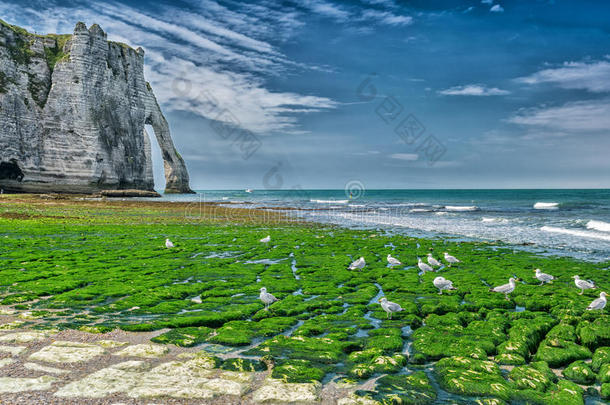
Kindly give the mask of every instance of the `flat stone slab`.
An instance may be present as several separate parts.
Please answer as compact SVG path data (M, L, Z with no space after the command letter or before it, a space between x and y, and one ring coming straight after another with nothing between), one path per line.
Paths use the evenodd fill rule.
M106 353L106 349L97 345L93 344L75 342L61 341L56 341L37 352L32 354L29 358L33 360L56 363L72 363L76 362L89 361L96 357Z
M15 393L27 391L46 390L50 389L53 383L58 380L54 377L45 375L37 378L22 378L0 377L0 393Z
M122 350L114 354L118 356L122 356L125 357L129 356L147 358L156 358L160 357L169 352L169 348L165 346L150 344L140 344L138 345L129 346Z
M26 346L10 346L0 345L0 353L9 353L14 356L18 355L25 350L26 350Z
M52 374L64 374L69 373L69 370L65 370L57 368L46 366L40 365L36 363L32 363L31 362L23 364L24 368L34 371L39 371Z
M319 400L319 393L321 386L319 383L285 383L280 380L268 378L262 387L255 391L253 395L253 400L258 403L273 404L310 404Z
M30 343L38 341L43 340L52 335L55 332L47 331L29 331L27 332L19 332L11 333L1 336L0 337L0 342L5 343Z
M10 364L14 363L14 360L13 360L9 358L4 358L6 359L0 359L0 368L1 368Z
M164 396L176 398L209 399L219 395L243 395L248 389L253 380L253 373L217 373L209 367L214 364L205 358L197 358L184 362L173 361L161 364L153 368L141 361L129 361L117 364L98 371L80 380L68 384L57 391L54 396L69 398L102 398L115 393L122 393L131 398L150 398Z

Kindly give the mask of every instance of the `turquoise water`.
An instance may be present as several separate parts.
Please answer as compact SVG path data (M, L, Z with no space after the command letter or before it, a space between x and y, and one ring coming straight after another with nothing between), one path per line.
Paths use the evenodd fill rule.
M536 250L594 260L610 260L610 189L580 190L363 190L356 186L349 192L342 190L253 190L249 193L243 190L200 190L197 195L169 195L162 198L175 201L219 201L243 207L264 207L271 208L292 207L300 209L288 213L301 218L349 226L381 228L418 236L450 236L469 239L497 240Z

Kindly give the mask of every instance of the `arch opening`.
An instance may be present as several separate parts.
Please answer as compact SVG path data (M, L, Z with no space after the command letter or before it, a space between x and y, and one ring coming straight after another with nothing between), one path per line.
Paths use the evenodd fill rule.
M146 124L145 129L148 136L151 152L152 167L154 182L154 188L157 192L162 193L164 192L166 185L165 173L164 166L164 160L161 149L159 145L155 134L152 125Z

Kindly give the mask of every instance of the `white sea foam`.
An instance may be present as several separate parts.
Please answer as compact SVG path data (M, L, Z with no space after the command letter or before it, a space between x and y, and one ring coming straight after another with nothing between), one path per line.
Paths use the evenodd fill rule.
M547 226L543 226L541 229L542 231L554 233L565 234L569 235L576 236L583 238L597 239L601 240L610 241L610 235L606 235L595 232L575 229L570 229L562 228Z
M476 206L445 206L445 210L448 211L455 211L459 212L464 211L477 211L479 208Z
M545 210L554 210L558 209L559 203L553 202L536 202L533 207L534 209Z
M408 211L411 213L417 213L430 212L434 211L432 209L422 208L414 208Z
M510 222L505 218L487 217L483 217L482 220L482 222L487 223L505 223Z
M326 200L312 199L314 200L310 200L310 202L321 204L346 204L350 201L348 200Z
M590 220L586 225L587 228L603 232L610 232L610 223L594 220Z

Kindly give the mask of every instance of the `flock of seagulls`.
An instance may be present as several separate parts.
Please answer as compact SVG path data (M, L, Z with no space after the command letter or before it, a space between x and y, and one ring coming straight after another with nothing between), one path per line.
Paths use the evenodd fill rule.
M441 267L443 264L434 258L432 254L428 252L427 257L427 263L424 263L418 256L418 268L424 272L434 272L436 267ZM506 300L509 300L509 294L515 290L517 278L511 277L508 283L488 289L491 292L501 293L505 295ZM444 290L456 290L451 281L441 276L437 276L433 281L433 284L439 291L440 296ZM395 312L399 312L403 310L399 304L389 301L384 297L378 301L391 320L391 314ZM581 291L578 295L583 295L585 290L590 289L595 289L597 285L591 280L583 280L577 275L572 276L575 284ZM589 310L603 310L607 303L607 293L601 292L600 297L594 300L586 309ZM260 288L260 299L265 306L266 311L272 303L278 301L276 297L269 293L265 287ZM557 278L538 269L535 269L535 274L533 277L540 281L540 286L550 283ZM362 257L352 262L349 267L350 270L363 269L366 265L365 257ZM457 258L444 251L444 259L450 266L461 262ZM404 264L399 260L388 253L386 260L391 267ZM165 241L166 248L169 249L176 247L168 237ZM262 243L268 243L272 240L269 235L259 240ZM194 302L201 302L200 297L199 300Z

